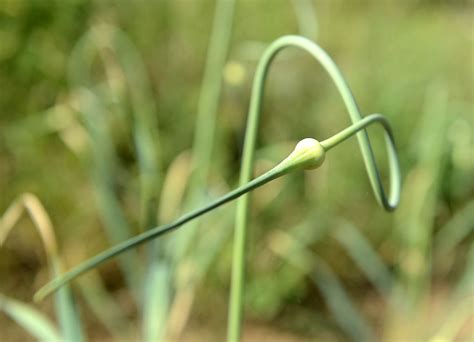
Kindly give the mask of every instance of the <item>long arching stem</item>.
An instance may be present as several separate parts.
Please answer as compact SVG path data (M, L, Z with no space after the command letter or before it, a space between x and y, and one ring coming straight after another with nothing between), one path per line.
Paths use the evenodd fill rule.
M343 100L353 124L357 124L362 118L356 102L344 78L336 65L328 54L315 43L308 39L298 36L285 36L273 42L264 53L258 64L254 80L244 145L243 159L240 177L240 185L245 184L252 178L252 174L256 142L260 118L261 106L265 83L271 63L278 52L287 47L294 47L299 48L307 52L319 62L327 72L335 84ZM249 198L246 194L240 198L237 205L237 210L235 232L230 305L229 310L228 333L228 342L235 342L240 340L240 336L242 316L242 300L244 280L246 236L248 217ZM357 137L371 185L378 203L385 209L389 211L394 210L399 201L400 189L400 176L398 168L398 164L394 150L389 151L391 178L391 196L387 199L366 130L362 130L357 133Z

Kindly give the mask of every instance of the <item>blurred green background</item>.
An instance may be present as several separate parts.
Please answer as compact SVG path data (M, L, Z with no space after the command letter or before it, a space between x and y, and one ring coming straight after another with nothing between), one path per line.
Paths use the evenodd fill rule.
M229 44L217 44L226 60L222 68L210 62L208 72L217 74L216 122L197 121L198 106L206 95L203 84L216 1L172 1L0 0L0 214L25 192L36 194L51 218L66 269L110 246L120 235L103 227L125 224L130 237L144 229L142 191L150 191L152 221L164 223L236 186L252 79L258 59L270 41L287 34L302 34L317 42L334 58L352 89L363 114L382 113L391 121L399 151L404 183L400 208L390 215L377 206L354 138L330 152L324 166L316 171L296 173L258 189L252 195L245 301L244 338L249 341L386 340L473 339L474 197L473 115L474 93L474 4L470 1L375 1L236 0L234 12L224 22L232 32ZM155 256L168 269L165 279L169 287L161 292L166 341L224 340L230 279L234 203L204 217L188 239L166 237L158 247L183 251ZM262 174L290 152L295 141L308 136L322 140L350 124L341 99L326 73L305 53L290 49L277 57L267 82L255 173ZM72 286L89 340L140 339L143 313L129 289L120 261L99 268L100 276ZM0 249L0 294L30 303L33 293L50 278L44 250L32 223L24 216ZM150 183L141 183L137 142L140 129L152 137L158 173ZM198 134L213 137L209 169L199 175L201 160L191 160ZM29 339L28 332L0 313L0 338L4 341ZM368 130L385 180L388 175L382 133L376 128ZM101 288L102 312L96 310L91 288ZM54 320L52 300L35 306ZM147 248L141 248L135 256L144 269L147 262Z

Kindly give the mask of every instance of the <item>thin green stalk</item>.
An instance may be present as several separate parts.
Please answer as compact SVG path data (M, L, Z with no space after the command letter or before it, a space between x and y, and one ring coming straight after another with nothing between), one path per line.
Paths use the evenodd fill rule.
M210 39L201 91L199 99L196 124L197 126L193 146L193 173L190 186L199 189L205 184L210 168L212 161L212 150L215 132L217 111L221 89L221 80L230 42L232 31L232 24L234 16L235 0L217 0L213 26Z
M42 287L34 296L35 301L39 301L82 274L96 267L106 261L141 244L154 239L164 234L174 230L183 225L251 191L262 186L271 181L287 174L292 171L303 168L310 169L319 167L324 162L325 154L324 145L335 146L339 142L327 140L320 143L314 139L308 138L300 141L296 146L294 151L285 159L269 171L232 191L215 200L209 204L201 208L188 213L171 223L153 228L116 245L88 260L69 271ZM360 131L375 122L384 122L385 120L381 115L371 115L366 117L356 124ZM339 143L343 142L348 136L347 132L351 132L356 135L359 131L350 126L338 134L340 138ZM394 169L392 176L397 177L399 174L398 169ZM394 147L392 136L389 132L390 144ZM386 130L389 126L382 125ZM397 161L392 163L397 166ZM396 154L392 155L396 160Z
M204 190L206 186L212 161L212 156L217 118L217 112L221 91L222 75L229 48L233 25L235 0L218 0L216 3L214 16L207 53L197 111L196 125L192 153L192 172L190 177L184 209L185 212L201 205L205 197ZM175 273L172 269L177 267L179 262L186 256L189 261L196 262L195 240L199 221L194 221L192 226L187 230L174 235L165 252L170 257L171 271L159 273L171 277ZM162 339L165 335L166 317L160 320L144 313L144 341L154 341ZM157 287L164 288L158 283L147 287L150 291L145 294L148 301L155 297L162 298L163 294L156 292ZM181 281L182 277L177 277L176 292L183 291L183 286L196 287L195 281ZM160 305L167 317L171 300L167 298L167 305ZM157 320L161 328L159 333L151 334L146 332L157 332ZM180 316L185 322L188 318L187 314L183 312ZM157 271L149 273L152 278L160 279L152 274ZM196 271L203 267L195 267ZM170 282L160 278L167 284ZM157 264L156 260L150 261Z
M308 39L298 36L284 36L273 42L264 53L258 64L254 80L246 132L240 178L240 184L245 184L251 179L253 167L257 135L259 126L261 107L265 83L270 66L277 53L288 47L295 47L306 51L320 63L334 82L348 111L351 121L355 124L361 120L362 116L350 89L341 73L336 65L327 53L315 43ZM233 342L240 340L240 335L242 316L242 299L243 291L246 236L248 217L249 198L247 194L238 200L235 228L231 292L228 327L228 341ZM373 153L371 145L366 131L362 130L357 133L357 137L371 185L378 203L385 209L389 211L394 210L399 201L401 184L396 155L393 145L389 151L391 177L391 197L387 199Z
M217 112L222 86L222 75L229 49L232 33L235 5L235 0L218 0L216 4L213 24L207 53L203 79L199 97L195 132L192 153L192 171L189 182L184 210L190 210L201 204L205 196L203 189L207 183L211 167L217 117ZM170 248L175 266L183 257L192 245L199 222L197 221L188 231L177 234L171 242ZM191 254L190 259L196 259Z

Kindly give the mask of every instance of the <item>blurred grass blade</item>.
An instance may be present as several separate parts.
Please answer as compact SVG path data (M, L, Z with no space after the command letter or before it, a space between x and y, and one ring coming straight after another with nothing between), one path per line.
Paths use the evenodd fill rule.
M59 254L53 227L50 219L45 209L39 200L35 195L29 193L25 193L7 209L5 213L0 219L0 246L3 244L8 235L16 224L24 209L27 212L39 234L47 255L51 272L54 277L58 277L62 271L62 265ZM56 314L59 321L63 335L68 341L81 341L84 339L81 325L81 321L70 290L70 286L66 286L58 291L55 297Z
M313 0L292 0L291 3L296 17L296 21L298 26L298 30L297 34L306 37L310 39L317 40L319 36L319 23L316 8ZM239 43L237 47L237 55L240 59L253 62L258 61L268 45L267 42L259 41L252 41L248 40ZM288 53L280 57L280 61L293 60L295 55L291 52Z
M170 301L169 289L170 279L169 269L167 265L157 263L152 267L149 268L147 276L146 286L152 286L152 288L145 288L144 292L147 296L143 308L143 341L162 341L165 339Z
M159 205L157 196L161 179L160 161L159 156L158 113L154 101L155 97L144 65L134 45L123 32L115 28L101 25L98 30L103 31L107 29L112 37L110 39L111 46L105 46L114 50L122 68L131 100L133 114L133 137L138 160L140 188L140 221L142 229L147 229L156 225L156 209ZM103 65L107 65L105 60Z
M474 295L474 242L472 242L469 249L467 256L467 260L465 270L461 278L455 288L453 292L454 292L453 297L457 299L461 299L464 296L469 294ZM474 311L474 304L473 309Z
M356 341L375 341L375 337L370 327L357 310L352 303L348 294L339 280L328 264L313 252L306 248L304 244L295 239L287 233L280 231L272 241L270 246L273 251L295 266L303 270L313 281L322 293L322 295L339 326L344 330L346 334Z
M292 5L293 5L297 20L299 29L298 32L301 35L314 40L317 40L319 31L319 24L317 18L314 4L312 0L292 0Z
M215 4L214 16L210 34L204 71L198 102L196 125L192 150L192 170L184 206L186 211L201 205L205 200L205 190L211 168L217 120L217 114L222 86L222 76L229 49L233 27L235 0L217 0ZM196 258L198 252L193 243L196 239L207 240L203 235L197 235L196 232L200 222L197 220L191 224L187 230L175 233L171 240L171 256L173 263L173 267L177 267L178 262L195 264L196 271L204 273L208 258ZM190 284L189 281L196 282L202 277L200 275L187 280L184 284L180 283L181 278L176 278L177 291L184 291L188 292L196 287L196 284ZM198 251L210 257L214 256L214 248ZM183 317L182 322L186 322L188 317ZM150 318L153 322L155 319Z
M131 236L131 230L125 217L117 196L114 184L114 177L117 169L114 149L108 133L107 127L104 116L104 110L96 96L87 89L83 88L78 91L82 113L92 141L93 148L94 168L92 172L93 181L96 189L97 202L110 241L114 244L125 240ZM136 298L139 298L141 273L141 269L137 251L131 251L119 259L119 263L121 266L128 284Z
M0 293L0 311L2 311L12 319L20 326L24 329L31 335L40 341L49 342L59 342L64 340L54 326L47 316L43 314L30 305L8 298Z
M170 335L168 322L170 319L171 304L172 298L170 284L172 284L172 275L167 265L166 269L164 263L159 261L153 251L150 254L150 262L145 283L144 292L145 301L143 306L142 333L144 341L154 341L161 340ZM190 154L187 152L183 152L174 159L167 171L163 184L158 215L159 222L164 222L169 221L179 213L180 205L184 196L188 178L190 166ZM155 249L159 246L155 243Z
M194 172L191 179L193 192L202 192L202 185L206 183L212 161L212 157L217 119L217 112L221 90L222 78L223 71L229 48L233 25L235 0L217 0L206 60L203 79L199 98L194 141L193 146L193 164Z
M207 183L211 166L217 120L217 111L221 92L222 76L229 48L233 25L235 0L216 0L214 19L211 30L209 45L207 53L203 79L200 91L192 152L192 171L189 183L188 193L184 207L186 211L202 204L204 197L204 190ZM199 221L195 221L187 231L177 232L173 238L172 244L173 256L175 262L183 257L193 240Z
M96 317L99 322L101 322L112 336L114 340L118 341L124 339L124 336L127 336L129 324L128 318L122 307L117 303L106 288L98 272L94 271L89 273L89 274L78 280L79 286L82 291L84 299L92 312Z
M69 63L69 84L76 91L79 108L91 139L92 156L94 161L91 174L96 192L98 208L110 243L116 243L124 240L131 236L131 230L126 219L116 191L116 178L118 170L118 160L106 118L107 113L101 100L93 93L97 88L91 78L92 68L94 57L99 53L101 41L90 29L76 44L71 55ZM121 258L119 262L127 283L137 301L141 302L140 294L141 290L142 267L137 252L133 251L125 257ZM104 32L109 32L110 28L106 26ZM103 61L104 67L109 64Z
M159 206L158 195L161 178L160 162L159 160L157 111L153 101L154 95L143 64L132 42L120 31L110 26L111 42L111 48L116 51L116 55L122 67L131 98L133 114L133 127L132 134L138 159L140 187L140 224L141 230L146 230L156 226L157 222L156 208ZM155 341L164 339L166 329L166 319L171 293L168 267L164 258L164 251L161 251L162 241L154 241L148 249L148 263L142 292L143 312L142 310L143 337L144 341Z
M430 342L449 341L460 341L465 339L463 338L458 339L458 335L463 327L470 324L469 328L471 330L471 334L467 333L464 337L467 338L465 341L472 340L472 326L471 322L474 315L474 292L472 292L465 297L459 300L449 311L449 315L446 316L437 332L430 340Z
M448 100L447 90L441 85L436 83L426 90L425 107L418 129L413 134L412 149L417 161L416 165L406 178L404 203L395 217L398 233L403 244L399 254L401 291L400 299L410 307L415 308L423 293L427 293L428 289L431 270L432 229L438 202L438 195L441 189L447 142L446 135L447 125L449 118L447 110Z
M128 106L121 100L129 96L132 109L132 135L134 140L139 168L140 198L140 226L141 230L154 226L156 222L155 210L158 204L157 196L160 178L158 151L157 112L153 100L153 92L141 59L134 45L122 31L110 25L101 24L94 27L82 37L75 49L70 65L70 84L75 87L85 87L91 90L99 90L90 77L93 58L96 54L101 58L108 85L107 93L101 93L104 97L108 96L116 102L120 102L120 106L114 105L124 119L124 109ZM85 112L89 130L92 134L94 148L98 151L96 161L98 170L97 181L103 190L104 195L101 206L109 236L112 242L122 241L130 235L130 230L112 188L108 189L107 184L112 182L117 165L113 144L110 134L107 130L105 120L98 117L105 115L104 108L101 104L101 99L97 98L94 103L102 110L95 110L95 115L89 115ZM128 266L124 265L128 281L138 297L139 278L137 272L140 268L136 256L131 255L132 260L129 264L135 265L132 269ZM94 126L99 124L98 120L102 120L102 128L98 133ZM111 61L110 51L114 54L115 61Z
M233 218L233 213L232 208L224 208L213 216L213 220L205 224L200 228L206 232L201 232L207 238L198 240L193 251L193 258L189 257L181 263L177 269L177 283L181 285L176 289L176 293L170 310L169 319L169 338L173 341L179 341L189 319L196 295L197 288L211 266L213 261L221 250L225 242L230 236L232 231L230 228Z
M335 233L336 238L345 248L345 249L358 266L365 274L382 296L386 299L389 294L392 286L392 277L389 271L369 242L359 231L358 229L348 222L343 222L337 229Z
M184 197L190 172L191 156L189 152L185 151L176 156L168 168L163 184L160 197L160 203L158 216L159 222L169 222L175 217L179 215L180 207Z
M163 340L166 335L168 312L172 294L171 289L171 275L169 270L169 266L159 259L157 242L153 241L149 254L150 256L144 284L143 294L142 327L143 341L153 342Z
M44 208L35 195L29 193L25 193L11 205L0 219L0 247L4 242L20 218L24 210L26 210L39 234L46 251L48 258L58 258L58 250L51 222Z
M454 249L474 228L474 201L470 201L460 210L436 233L435 238L436 253L440 255L444 255Z
M158 154L158 134L157 111L153 101L154 96L144 65L133 44L124 33L114 27L106 25L99 25L91 32L92 36L98 47L99 54L104 55L104 48L113 51L120 65L124 83L130 95L133 119L132 133L138 160L140 189L139 187L140 201L140 232L156 225L156 209L159 205L158 200L158 192L161 179L161 174ZM154 341L164 336L165 320L170 293L168 276L168 272L163 271L164 264L163 255L159 249L160 241L156 241L149 247L148 254L149 263L144 280L144 287L141 294L143 306L143 334L145 341ZM120 100L127 97L127 94L115 94L114 98ZM108 68L107 57L102 56L104 67ZM108 77L110 87L113 91L112 77ZM150 314L159 316L149 317ZM127 107L123 103L121 107Z

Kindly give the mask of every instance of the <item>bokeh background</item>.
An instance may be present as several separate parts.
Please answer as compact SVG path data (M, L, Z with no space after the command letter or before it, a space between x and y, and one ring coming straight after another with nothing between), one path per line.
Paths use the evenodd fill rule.
M375 202L356 141L352 139L330 152L324 166L313 172L297 172L253 192L247 260L244 337L248 341L430 340L469 340L473 338L474 239L473 72L474 4L470 1L374 1L241 0L195 1L102 1L72 0L68 1L0 0L0 214L26 204L33 216L41 215L41 208L27 192L36 196L49 214L66 269L154 223L166 223L190 209L202 205L236 186L252 80L258 59L271 41L285 34L302 34L317 42L334 58L352 89L363 114L382 113L391 121L397 142L404 182L401 204L395 213L387 213ZM140 290L152 258L163 272L152 292L159 297L153 325L160 329L161 339L181 341L219 341L225 339L231 265L234 204L230 204L180 232L162 239L154 256L144 248L101 267L72 286L88 340L142 339L145 315ZM278 56L268 79L257 152L256 175L267 170L289 153L296 141L307 136L322 140L349 125L349 118L334 85L320 66L305 53L291 48ZM52 298L33 305L32 294L51 277L44 245L27 214L18 219L0 250L0 294L33 307L58 325ZM32 339L29 334L5 313L0 313L0 340L13 341ZM388 177L383 137L377 127L368 129L384 179ZM147 157L153 167L143 179L140 165Z

